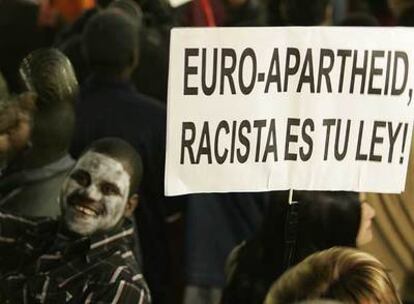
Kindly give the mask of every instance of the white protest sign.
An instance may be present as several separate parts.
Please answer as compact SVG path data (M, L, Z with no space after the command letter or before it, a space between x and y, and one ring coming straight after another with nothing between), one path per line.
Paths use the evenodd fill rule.
M344 190L397 193L404 190L411 140L414 103L414 30L402 28L354 28L320 27L294 28L219 28L173 29L171 40L167 128L166 181L166 195L207 192L260 191L275 190Z

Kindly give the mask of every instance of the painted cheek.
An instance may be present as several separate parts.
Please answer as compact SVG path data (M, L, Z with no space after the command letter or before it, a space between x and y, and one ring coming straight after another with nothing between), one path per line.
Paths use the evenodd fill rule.
M118 197L107 197L104 201L104 202L107 212L107 213L104 220L103 218L103 228L107 229L112 227L117 224L123 215L123 209L122 198Z
M108 211L109 209L113 216L114 216L118 213L121 208L121 198L119 197L111 197L106 200Z
M69 178L67 178L64 182L61 189L61 196L62 202L65 206L66 204L66 200L68 196L71 192L70 193L71 185L71 179Z

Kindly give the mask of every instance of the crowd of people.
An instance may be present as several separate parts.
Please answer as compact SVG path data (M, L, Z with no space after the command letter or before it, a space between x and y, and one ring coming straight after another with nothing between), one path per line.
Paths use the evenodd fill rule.
M164 166L170 29L180 26L411 26L414 22L414 0L373 1L363 0L192 0L174 8L165 0L0 0L0 303L172 303L176 304L379 303L389 304L414 303L414 208L410 205L414 188L414 163L409 164L406 193L399 195L298 191L293 194L294 204L289 204L289 192L197 194L175 197L164 197Z

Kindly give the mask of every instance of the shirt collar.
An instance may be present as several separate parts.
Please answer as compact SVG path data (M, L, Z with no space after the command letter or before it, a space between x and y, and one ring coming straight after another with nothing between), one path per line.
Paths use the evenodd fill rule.
M58 233L56 238L57 244L56 250L62 249L62 256L65 258L69 258L73 256L86 255L91 256L112 250L121 245L133 246L135 232L132 223L129 219L124 219L123 223L116 228L104 233L99 233L91 236L78 238L74 239L62 231Z

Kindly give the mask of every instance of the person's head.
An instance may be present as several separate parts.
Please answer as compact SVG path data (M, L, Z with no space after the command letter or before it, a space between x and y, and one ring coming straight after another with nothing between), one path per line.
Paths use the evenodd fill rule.
M63 185L61 190L60 201L63 220L68 229L80 235L90 235L112 229L120 223L124 217L131 216L138 202L138 196L136 192L142 178L143 166L141 158L131 145L121 139L113 138L105 138L94 142L82 154Z
M139 35L139 28L126 13L118 9L111 8L100 12L91 18L85 28L82 38L83 50L90 67L93 72L107 77L124 78L128 78L136 66L138 61Z
M372 256L356 249L335 247L312 255L282 275L274 284L271 288L265 300L265 304L281 304L310 299L317 299L322 298L338 300L350 304L357 304L364 303L368 304L387 303L391 303L396 304L401 303L395 287L387 271L382 263Z
M238 258L237 269L228 284L222 295L228 299L242 299L247 297L251 300L255 299L259 301L263 300L269 287L287 268L300 262L305 258L315 252L335 246L341 246L356 247L360 224L362 210L357 193L347 192L294 191L293 200L299 202L293 207L288 206L289 194L286 190L279 192L273 192L260 229L245 245L240 251ZM287 243L286 234L287 230L289 236L296 235L295 242ZM288 214L297 216L290 216L287 221Z
M314 1L304 0L279 0L279 9L281 17L286 25L299 26L311 26L322 25L331 23L332 15L332 9L329 0L318 0Z
M33 128L31 136L32 148L24 157L20 162L24 168L35 167L40 167L54 161L67 153L71 140L75 123L74 110L74 103L77 97L78 89L78 84L71 64L67 57L61 52L56 49L51 48L42 49L36 50L23 59L20 68L20 74L23 84L28 91L37 94L36 111L33 118Z
M19 71L24 90L33 92L38 95L38 105L39 109L48 107L50 105L54 105L62 103L68 103L73 104L77 98L78 90L78 83L72 66L68 58L60 51L54 48L42 48L32 52L26 57L22 61L20 65Z
M130 21L134 22L136 26L140 29L143 27L144 19L144 15L142 10L138 3L133 0L116 0L112 2L111 3L108 8L114 10L118 10L122 13L123 13L128 17L130 18Z
M291 261L292 265L296 264L312 253L335 246L340 246L357 247L357 238L361 224L361 205L357 193L347 192L328 192L306 191L295 191L293 199L298 202L298 223L296 229L297 236L294 254ZM288 193L285 192L275 193L275 197L272 202L266 215L259 233L260 242L263 244L270 259L274 261L274 265L277 265L279 276L285 269L283 262L285 243L286 219L288 212Z

